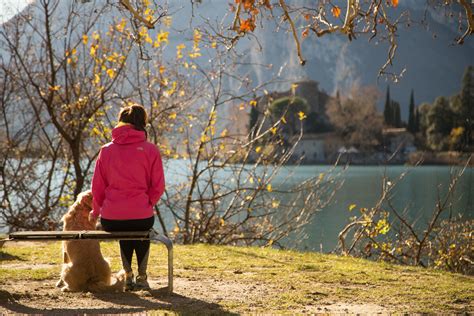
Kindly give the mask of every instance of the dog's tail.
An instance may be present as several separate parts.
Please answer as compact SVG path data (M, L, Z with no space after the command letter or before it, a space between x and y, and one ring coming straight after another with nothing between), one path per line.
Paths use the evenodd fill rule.
M126 276L125 270L121 270L115 275L111 276L110 282L99 281L99 282L91 284L88 287L88 291L93 292L120 292L124 291L125 283L125 274Z

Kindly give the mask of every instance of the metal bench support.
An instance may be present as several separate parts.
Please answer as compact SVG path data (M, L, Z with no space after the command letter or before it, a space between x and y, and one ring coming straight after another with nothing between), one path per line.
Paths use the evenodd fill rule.
M149 240L152 242L161 242L166 246L168 254L168 293L173 293L173 245L170 239L165 236L159 234L153 229L147 231L121 232L89 231L31 231L17 232L8 234L8 238L0 241L0 249L6 241L46 241L50 240L54 241L75 240L84 240L88 239L99 240Z
M171 294L173 291L173 245L170 239L165 236L161 235L159 235L153 228L150 232L150 236L149 236L151 241L157 241L162 243L167 247L168 257L168 292Z

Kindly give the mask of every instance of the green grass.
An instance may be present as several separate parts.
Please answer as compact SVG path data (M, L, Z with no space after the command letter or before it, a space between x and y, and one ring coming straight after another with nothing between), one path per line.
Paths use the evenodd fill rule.
M384 306L394 311L415 312L458 312L473 311L474 287L474 278L472 277L435 270L373 262L361 259L315 253L277 250L268 248L197 245L188 246L177 245L174 250L175 262L175 278L211 279L250 284L264 284L273 289L272 293L255 298L255 302L240 302L224 300L218 303L225 309L238 312L249 311L249 303L265 306L264 310L276 312L313 304L313 302L348 302L360 304L369 303ZM61 243L43 243L26 246L11 246L4 248L0 255L0 285L6 280L39 280L56 278L59 273L61 258ZM149 271L150 275L166 275L166 249L159 245L152 245L152 255L150 259ZM113 270L120 270L118 243L104 242L101 247L105 257L110 259ZM2 268L3 265L34 263L42 266L38 269L20 269Z

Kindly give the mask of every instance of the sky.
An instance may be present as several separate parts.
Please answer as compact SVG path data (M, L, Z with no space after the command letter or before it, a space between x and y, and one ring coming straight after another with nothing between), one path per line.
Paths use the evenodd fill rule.
M28 0L0 0L0 24L4 23L18 12L24 8L30 1Z

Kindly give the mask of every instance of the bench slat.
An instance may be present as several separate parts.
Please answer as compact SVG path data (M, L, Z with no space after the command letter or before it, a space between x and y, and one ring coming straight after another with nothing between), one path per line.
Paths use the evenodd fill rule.
M150 235L150 231L134 231L126 232L122 231L118 232L111 232L99 231L93 230L95 231L26 231L10 233L9 235L9 239L14 240L60 240L83 239L149 239Z

